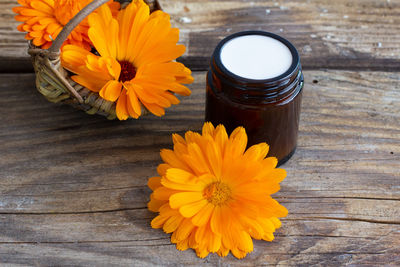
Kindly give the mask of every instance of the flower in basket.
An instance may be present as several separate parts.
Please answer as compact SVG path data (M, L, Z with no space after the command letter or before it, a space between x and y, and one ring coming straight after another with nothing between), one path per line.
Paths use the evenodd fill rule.
M211 123L204 123L202 135L190 131L186 133L184 138L177 134L173 135L174 150L165 149L160 152L164 163L159 165L157 169L159 176L150 178L148 184L153 191L148 204L149 209L160 214L150 222L153 228L161 228L167 233L172 233L171 240L179 250L194 249L198 256L202 258L214 252L221 256L226 256L230 251L236 258L242 258L254 249L252 238L270 241L274 239L273 232L282 225L278 218L287 216L287 210L270 196L280 189L279 183L287 176L285 170L276 168L277 160L274 156L266 158L269 148L265 142L252 146L245 151L247 143L247 136L243 127L236 128L228 138L224 125L220 125L215 128Z
M193 83L191 71L182 64L173 61L184 53L185 46L177 44L179 37L179 30L171 27L169 15L159 10L151 13L147 4L141 0L135 0L124 9L120 10L116 17L112 17L112 9L106 5L101 6L96 12L89 15L88 21L89 25L88 36L97 53L92 53L77 45L65 45L61 56L63 67L77 75L71 76L74 81L94 92L98 92L101 97L108 101L116 102L116 115L121 120L140 117L146 110L158 116L165 115L165 109L180 102L174 93L186 96L190 95L190 91L184 84Z
M17 13L16 20L22 22L17 29L22 32L27 32L25 38L28 40L32 40L33 45L46 49L50 47L52 43L67 23L84 7L92 0L18 0L20 6L13 8L13 12ZM88 25L87 18L74 29L65 42L67 44L75 44L89 50L91 49L91 43L87 35L88 29ZM120 4L111 0L108 4L115 15L120 8Z

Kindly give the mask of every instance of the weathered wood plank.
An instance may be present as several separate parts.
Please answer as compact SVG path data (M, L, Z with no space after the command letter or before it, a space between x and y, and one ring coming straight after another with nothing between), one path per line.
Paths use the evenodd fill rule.
M391 263L395 266L400 262L400 225L382 224L354 221L340 221L321 219L287 219L273 242L255 241L255 250L245 260L239 261L231 256L221 259L212 254L205 259L197 259L193 251L178 252L169 240L169 236L159 230L152 229L148 226L152 216L148 211L139 211L70 215L2 215L0 224L3 229L0 239L0 264L33 264L43 266L117 266L126 265L145 266L149 265L168 266L217 266L293 266L318 264L322 266L342 266L346 264L369 266L380 266Z
M17 5L17 1L11 0L13 1L0 1L0 72L9 72L28 71L33 72L33 68L30 62L30 59L27 53L27 42L24 38L25 34L17 31L16 28L19 23L13 19L15 15L12 11L11 8Z
M190 0L160 0L163 9L171 14L175 26L181 29L181 41L188 46L188 51L180 60L195 70L205 70L208 66L210 56L218 41L231 33L243 30L258 29L265 30L277 33L291 40L296 46L301 54L303 67L307 69L327 68L352 69L363 69L393 71L400 70L400 4L399 0L384 1L368 0L357 0L353 1L341 0L336 1L322 0L309 1L241 0L212 0L208 1ZM23 38L24 34L16 31L18 23L14 21L11 8L16 5L16 0L0 2L0 72L27 71L32 71L26 52L26 42Z
M1 191L3 198L2 212L12 212L17 206L19 211L42 212L50 210L56 212L83 212L104 209L113 210L120 206L115 197L129 190L137 191L140 200L148 192L142 192L147 177L155 174L155 168L160 161L158 151L162 148L171 146L171 133L200 129L204 116L205 72L195 73L196 83L191 86L193 92L192 96L182 100L182 104L167 110L167 114L162 120L153 116L125 122L111 121L95 116L90 116L66 106L59 106L47 102L34 90L33 75L1 75L0 110L3 122L0 126L1 147L0 166L2 170ZM399 140L400 93L398 89L399 73L373 72L313 71L305 73L307 84L305 89L298 150L293 159L287 165L290 183L283 185L296 197L346 197L400 199L398 166L400 151ZM6 202L7 196L24 196L25 200L18 207L13 198ZM58 205L66 200L75 198L80 201L72 201L65 205ZM105 198L115 200L105 203L96 200ZM376 189L371 192L371 185Z
M333 1L325 0L302 1L284 0L216 0L205 1L191 0L179 0L175 1L161 0L160 2L164 9L171 13L177 27L182 29L184 42L188 47L188 55L181 60L194 69L202 70L208 66L211 53L219 41L224 37L235 32L246 30L263 30L273 32L285 37L294 43L301 55L303 67L307 69L329 68L344 69L363 69L392 71L400 69L400 47L399 43L400 23L400 0L391 1L361 0L352 1L344 0Z
M266 265L308 265L334 266L347 264L362 265L400 264L400 175L399 171L400 149L400 94L399 87L400 73L334 71L305 71L306 84L304 95L298 151L284 167L289 173L276 197L291 213L286 217L274 243L256 242L254 252L245 260L239 261L230 256L224 260L212 255L203 260L197 259L193 251L177 252L163 231L150 229L149 223L154 214L147 211L146 205L150 191L145 185L148 178L156 173L155 168L160 162L159 149L171 146L171 133L200 129L204 118L205 72L194 72L193 96L183 99L181 104L168 110L166 116L161 119L151 116L135 121L120 122L87 115L80 111L46 102L34 89L33 74L11 75L0 75L0 227L0 263L30 265L90 265L103 266L138 265L238 265L243 266Z

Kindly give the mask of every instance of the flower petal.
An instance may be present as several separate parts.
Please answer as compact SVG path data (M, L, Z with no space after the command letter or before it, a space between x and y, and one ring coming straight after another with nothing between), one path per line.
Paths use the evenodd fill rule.
M122 90L120 97L119 96L118 101L116 107L116 114L119 120L124 120L128 119L129 115L129 113L127 107L127 101L126 90Z
M101 89L99 93L101 97L105 99L106 100L114 102L117 100L121 93L122 84L120 82L113 80L111 80Z
M187 218L191 217L201 210L208 202L208 201L204 199L197 202L191 203L187 205L185 205L179 208L179 213L180 211L181 215Z
M149 178L148 183L149 184L147 184L150 189L154 191L156 188L157 190L157 188L162 186L161 181L161 177L156 176L158 177L153 177Z
M202 226L209 222L209 220L214 210L214 205L213 205L210 203L209 203L201 209L192 219L192 223L197 226Z
M176 209L189 204L196 203L202 200L204 200L204 198L201 192L180 192L182 193L177 193L170 196L169 201L171 208Z

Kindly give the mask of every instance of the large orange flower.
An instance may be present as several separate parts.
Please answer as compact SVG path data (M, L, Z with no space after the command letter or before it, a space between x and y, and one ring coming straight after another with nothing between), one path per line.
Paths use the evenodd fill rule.
M285 178L286 174L285 170L275 168L277 164L277 159L273 157L265 158L268 152L269 146L265 143L254 145L245 151L247 143L247 136L243 127L237 127L229 137L221 124L215 129L211 123L204 123L202 135L190 131L186 133L185 139L178 135L173 135L174 150L161 150L161 156L165 163L159 165L158 169L159 177L153 177L149 179L149 186L153 191L148 207L152 211L160 213L151 223L153 228L162 228L167 233L172 233L171 240L180 251L189 248L195 249L199 257L205 257L211 252L216 252L221 256L226 256L230 250L235 257L242 258L253 249L252 238L270 241L274 239L273 232L282 225L277 217L285 217L288 211L270 196L280 189L279 183Z
M113 102L117 101L116 110L117 117L122 120L129 117L138 118L142 113L142 105L149 111L158 116L164 115L166 107L180 103L173 93L184 95L190 95L190 90L181 84L193 82L191 71L182 64L171 61L184 54L185 46L176 44L179 38L179 30L171 27L169 15L161 11L150 13L148 5L141 0L136 0L118 13L117 19L112 17L110 8L105 5L99 8L97 13L89 15L89 37L100 56L91 53L77 46L71 45L66 45L61 56L64 67L77 75L71 77L74 81L99 94L104 99Z
M18 0L18 2L21 6L13 8L13 11L18 14L15 19L23 23L18 26L18 30L22 32L27 32L25 38L32 41L34 45L45 49L49 48L53 41L58 35L64 26L84 7L92 0ZM75 44L83 47L88 50L90 50L90 41L87 35L88 27L87 19L86 19L74 29L66 41L67 44ZM120 9L120 3L111 1L108 3L115 14Z

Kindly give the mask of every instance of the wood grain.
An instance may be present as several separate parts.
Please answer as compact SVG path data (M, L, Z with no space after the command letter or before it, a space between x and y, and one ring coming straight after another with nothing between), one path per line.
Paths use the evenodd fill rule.
M278 1L274 0L208 0L161 0L160 4L166 12L170 13L175 27L179 27L181 31L181 42L187 46L187 52L180 60L194 70L207 70L210 56L217 43L224 37L232 33L244 30L264 30L277 33L287 38L295 44L301 55L303 67L307 69L329 68L354 70L358 69L371 70L400 71L400 65L400 0L383 1L371 0L340 0L334 1L324 0L302 1L282 0ZM0 72L32 71L26 51L27 45L23 38L24 34L16 31L17 22L13 18L11 8L16 5L17 0L0 1Z
M159 0L163 8L171 14L176 26L182 30L183 36L183 42L188 46L188 54L181 60L194 69L203 70L208 66L211 53L219 41L226 36L239 31L248 30L264 30L279 34L293 42L299 51L304 69L334 68L339 69L361 69L395 71L400 70L400 47L399 43L400 21L399 11L400 5L400 0L383 1L369 0L357 0L353 1L343 0L334 1L324 0L303 1L283 0L215 0L209 1L187 0Z
M11 72L26 71L33 72L33 68L30 62L29 56L27 52L27 42L24 38L25 34L17 31L16 28L19 23L13 19L15 15L11 9L15 6L17 6L17 0L7 1L1 0L0 3L0 68L0 72Z
M275 196L290 212L273 243L255 241L255 251L241 262L230 256L222 259L212 254L205 259L198 259L192 251L179 252L169 241L169 236L158 230L151 229L149 224L154 215L145 208L150 191L146 186L147 178L156 174L155 167L161 162L158 151L171 146L171 133L200 129L204 118L205 72L194 72L196 82L191 87L193 94L179 105L167 110L167 115L162 119L151 116L126 122L110 121L98 116L91 116L67 106L60 106L46 102L34 89L34 76L30 74L0 74L0 229L0 263L4 265L70 266L177 265L300 266L379 265L400 265L400 93L399 86L400 74L392 72L360 72L329 70L305 72L306 86L304 94L298 150L292 159L283 166L289 174L282 184L282 190Z

